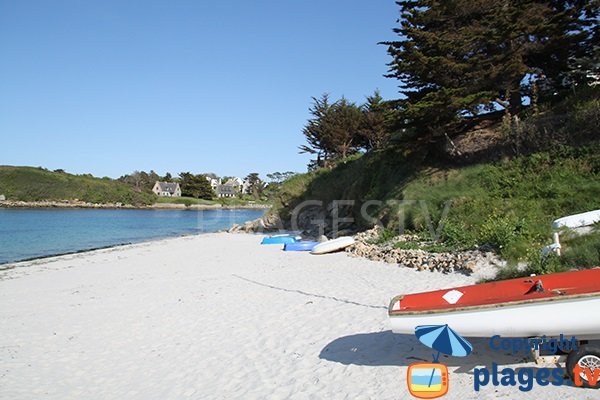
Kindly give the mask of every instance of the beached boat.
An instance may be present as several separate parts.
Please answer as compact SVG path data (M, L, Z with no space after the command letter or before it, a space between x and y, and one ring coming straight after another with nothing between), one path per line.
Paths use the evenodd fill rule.
M600 222L600 210L595 210L587 212L568 216L557 219L553 221L552 226L554 229L569 228L573 229L592 225Z
M319 242L313 241L300 241L298 242L285 244L283 250L286 251L312 251L315 246L319 244Z
M311 250L311 254L315 254L316 255L329 253L341 250L351 245L355 242L353 238L349 236L344 236L324 242L318 244Z
M530 337L545 336L550 337L562 335L575 336L579 339L600 339L600 319L596 315L600 305L600 268L585 270L536 276L413 294L396 296L391 301L388 310L392 331L397 333L414 334L415 327L421 325L442 325L447 324L463 336L478 337L489 337L496 335L511 337Z
M290 235L274 235L276 236L271 236L263 238L261 242L262 245L277 244L283 244L294 243L300 239L301 238L296 236Z

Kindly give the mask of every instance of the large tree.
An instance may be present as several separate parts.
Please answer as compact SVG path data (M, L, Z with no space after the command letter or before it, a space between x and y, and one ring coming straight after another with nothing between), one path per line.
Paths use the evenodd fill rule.
M284 181L297 174L297 173L292 171L288 171L286 172L275 172L268 174L267 173L267 178L269 178L271 182L269 183L274 184L278 184L283 182Z
M392 133L394 122L394 117L395 113L393 108L389 102L385 102L377 89L371 96L367 96L367 102L361 108L363 115L359 131L362 141L362 145L366 150L382 148L386 145Z
M150 193L156 181L160 180L159 175L155 171L151 170L150 172L141 171L137 171L137 170L130 174L121 176L118 180L127 184L131 186L138 192L145 192Z
M359 107L343 97L334 103L330 103L328 95L324 94L319 98L313 98L313 106L309 109L312 116L303 130L308 144L300 147L301 152L316 154L318 166L329 165L331 161L345 158L360 149L360 142L359 133L362 121L362 113Z
M404 96L404 116L413 126L431 132L463 116L500 109L512 114L520 113L523 97L530 90L529 86L542 79L556 90L560 89L571 59L589 51L592 45L592 33L598 17L598 0L567 1L493 0L417 0L397 2L401 10L400 27L393 30L402 38L398 41L387 42L392 59L388 76L400 80L401 92Z
M313 104L309 109L311 117L303 129L303 133L308 144L300 146L300 153L317 154L317 162L319 165L322 161L326 161L335 150L331 142L331 137L328 125L332 108L328 94L324 94L319 98L313 97Z
M262 194L265 188L265 184L260 178L258 173L254 172L248 175L245 180L248 184L248 193L252 195L258 199Z
M183 196L185 196L208 200L212 199L215 195L210 184L205 175L196 175L189 172L179 172L181 190Z

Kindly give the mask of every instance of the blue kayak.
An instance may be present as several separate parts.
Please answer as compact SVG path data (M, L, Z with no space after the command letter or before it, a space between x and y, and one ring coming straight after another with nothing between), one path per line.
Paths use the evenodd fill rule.
M261 244L265 245L270 244L286 244L295 243L297 239L293 236L273 236L271 237L267 237L263 238Z
M289 243L284 245L284 251L312 251L313 249L319 242L311 241L299 241L301 242Z

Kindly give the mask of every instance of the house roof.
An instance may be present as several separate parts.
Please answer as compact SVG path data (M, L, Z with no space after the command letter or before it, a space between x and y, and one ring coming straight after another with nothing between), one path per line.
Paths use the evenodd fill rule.
M165 192L174 193L179 185L178 183L164 182L156 182L157 185L158 183L159 189L160 191Z
M240 183L235 179L229 179L225 184L225 185L230 186L240 186Z

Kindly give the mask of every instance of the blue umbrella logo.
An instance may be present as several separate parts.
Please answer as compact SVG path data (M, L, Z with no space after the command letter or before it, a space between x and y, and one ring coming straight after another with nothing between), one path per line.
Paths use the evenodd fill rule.
M429 325L417 326L415 329L415 334L420 341L425 345L439 352L434 356L434 362L438 362L440 352L451 356L464 357L471 353L473 348L471 344L447 325L447 324L443 325Z
M433 355L434 359L433 362L438 363L440 352L451 356L464 357L471 353L473 348L471 344L447 325L444 325L431 325L417 326L415 329L415 335L423 344L437 351L437 355ZM430 387L434 376L435 369L433 369L429 382Z

